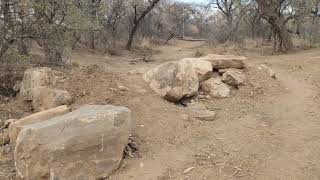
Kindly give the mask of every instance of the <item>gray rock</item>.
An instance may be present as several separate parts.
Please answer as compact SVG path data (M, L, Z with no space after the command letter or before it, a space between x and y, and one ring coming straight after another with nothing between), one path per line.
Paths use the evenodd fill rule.
M168 62L160 65L152 69L145 74L144 74L143 78L145 81L150 83L150 87L161 96L169 101L177 102L184 98L188 98L193 96L197 94L199 87L199 83L209 77L212 72L212 67L209 62L193 58L189 58L187 59L183 59L179 61L175 62Z
M16 169L20 178L25 179L39 180L46 179L66 179L71 180L86 179L91 180L105 178L112 172L118 168L123 156L123 151L128 141L131 129L131 114L130 110L124 107L86 105L70 113L46 121L25 126L18 136L14 153Z
M32 100L33 94L33 89L36 88L44 86L48 86L52 84L54 80L54 79L51 68L47 68L43 67L44 68L35 68L29 69L25 71L23 79L20 85L20 96L29 100Z
M9 128L9 132L10 142L14 144L21 130L24 126L45 121L54 117L63 115L64 114L68 112L69 112L69 110L68 106L64 105L65 106L61 106L44 111L39 112L15 121L10 124Z
M211 97L220 98L225 98L230 96L230 87L226 84L222 82L221 78L212 78L202 83L201 88L202 91L206 94L210 95Z
M69 92L60 90L52 89L45 87L37 87L39 88L34 88L32 91L32 104L36 112L47 110L53 108L64 105L69 105L72 103L73 99L70 94Z
M269 76L275 79L276 79L276 74L274 70L268 66L264 64L263 64L257 67L259 68L257 69L262 70L266 70L268 72Z
M223 82L231 86L239 87L237 86L241 85L244 85L245 81L245 77L244 73L240 70L229 70L225 72L222 77L222 82Z
M245 68L245 65L244 60L246 60L246 58L242 56L226 55L210 54L204 57L201 57L202 60L204 60L208 61L212 63L213 69L221 69L232 68L241 69Z

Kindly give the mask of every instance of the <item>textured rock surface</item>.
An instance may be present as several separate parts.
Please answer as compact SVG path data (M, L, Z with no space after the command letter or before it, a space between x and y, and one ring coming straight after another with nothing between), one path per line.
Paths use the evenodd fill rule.
M202 83L201 88L202 91L206 94L210 95L211 97L224 98L229 97L230 95L230 87L226 84L222 82L221 78L212 78Z
M209 62L193 58L189 58L174 62L168 62L160 65L152 69L146 73L143 77L145 81L150 83L150 87L161 96L169 101L176 102L184 98L192 97L197 94L199 87L199 83L209 77L212 72L212 67Z
M38 112L41 111L47 110L53 108L63 105L67 105L71 104L73 99L72 98L69 92L60 90L52 89L45 87L37 87L39 88L35 88L31 91L33 91L32 104L34 108L34 110Z
M122 158L124 148L128 142L131 126L131 115L130 110L124 107L106 106L91 106L87 105L67 114L50 119L46 121L25 126L19 135L17 140L14 154L16 167L18 174L22 179L30 179L34 180L43 179L62 179L75 180L84 179L89 180L98 179L106 177L113 171L117 169Z
M222 81L223 82L231 86L239 87L237 86L241 85L244 85L245 81L245 77L244 73L240 70L229 70L224 73L223 72Z
M213 67L213 69L221 69L232 68L241 69L245 68L245 64L244 61L246 58L242 56L224 55L213 54L209 54L209 55L200 58L200 59L211 62Z
M70 111L68 107L64 105L65 106L62 106L54 108L44 111L36 113L26 117L19 120L16 120L10 124L9 129L9 133L10 141L11 143L15 143L18 136L18 135L23 127L23 126L31 124L45 121L54 117L62 115Z
M53 71L49 68L33 68L25 71L24 75L23 80L20 85L20 96L29 99L27 100L32 100L33 94L33 89L36 88L44 86L47 86L52 84L54 80L52 72Z

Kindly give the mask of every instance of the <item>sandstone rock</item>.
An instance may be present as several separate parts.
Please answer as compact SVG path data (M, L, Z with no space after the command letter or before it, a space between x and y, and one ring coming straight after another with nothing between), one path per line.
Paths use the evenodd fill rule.
M32 104L34 108L34 110L38 112L41 111L47 110L53 108L63 105L67 105L71 104L73 99L72 98L69 92L60 90L52 89L44 87L37 87L39 88L34 88L32 91L32 100L33 98Z
M213 69L221 69L232 68L241 69L245 68L244 60L246 59L246 58L242 56L226 55L210 54L208 55L200 58L200 59L211 62L213 67Z
M264 64L261 65L257 68L260 70L266 70L269 74L269 76L275 79L276 79L276 75L275 71L268 66Z
M223 82L231 86L239 87L237 86L241 85L244 85L245 81L245 77L244 73L240 70L228 70L230 71L226 71L223 75L222 78L222 82Z
M230 95L230 87L226 84L222 82L221 78L212 78L202 83L201 87L202 91L208 94L212 97L223 98L229 97Z
M25 125L29 125L31 124L45 121L54 117L62 115L68 112L69 112L69 108L65 105L63 106L62 106L44 111L36 113L16 121L12 122L9 127L9 133L10 141L11 143L15 143L18 136L21 130Z
M202 82L210 78L213 73L213 70L212 65L210 62L203 60L202 60L198 58L184 58L178 62L179 64L187 66L191 66L193 68L197 75L200 82Z
M177 64L177 62L175 61L171 61L159 65L146 72L143 76L144 81L149 82L150 82L154 80L164 81L161 83L165 83L167 81L171 81L173 77L173 74L176 68Z
M32 100L32 91L35 87L36 88L43 86L48 86L52 84L54 80L52 72L53 71L49 68L33 68L25 71L23 79L20 86L20 96L29 99L27 100Z
M199 87L199 82L206 79L212 72L212 68L211 64L205 61L191 58L189 59L183 59L179 61L175 62L168 62L160 65L152 69L146 73L143 77L146 82L150 82L150 87L161 96L166 99L173 102L177 102L184 98L192 97L197 94Z
M101 179L106 177L112 172L118 168L123 156L123 151L128 141L131 128L131 115L130 110L124 107L106 106L91 106L87 105L62 116L53 118L46 121L25 126L18 136L14 153L16 169L20 178L33 180L52 179L64 179L73 180L84 179L88 180Z

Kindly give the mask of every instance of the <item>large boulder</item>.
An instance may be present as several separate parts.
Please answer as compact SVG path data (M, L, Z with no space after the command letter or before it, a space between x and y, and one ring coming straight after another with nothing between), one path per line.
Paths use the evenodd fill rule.
M212 68L211 63L201 60L189 58L174 62L167 62L156 67L147 72L143 77L145 81L150 83L150 87L161 96L166 99L173 102L177 102L184 98L192 97L197 94L199 87L199 83L209 77L212 72Z
M222 82L221 78L212 78L202 83L201 88L204 93L210 95L211 97L220 98L225 98L230 96L230 87L226 84Z
M69 108L65 105L63 106L61 106L44 111L36 113L18 120L13 121L9 126L9 132L10 142L14 144L21 130L24 126L29 125L35 123L42 122L57 116L60 116L69 112Z
M72 98L69 92L60 90L53 89L52 87L56 84L57 78L59 78L63 73L56 71L51 70L53 69L42 67L44 68L35 68L29 69L25 71L23 80L20 86L20 97L25 98L30 101L31 101L35 111L37 112L46 110L63 105L67 105L72 102Z
M246 58L242 56L226 55L210 54L208 55L200 58L200 59L211 62L212 64L213 69L221 69L232 68L241 69L245 68L245 64L244 61Z
M35 88L42 87L46 87L50 85L54 82L54 78L52 72L53 71L49 68L43 67L41 68L32 68L25 71L23 79L20 85L20 96L29 100L32 100L33 94L33 89Z
M14 153L16 169L20 178L25 179L39 180L50 179L65 179L72 180L85 179L92 180L105 178L112 172L118 168L123 156L123 151L128 141L131 129L131 113L129 109L125 107L86 105L70 113L41 122L25 126L20 133L17 139Z
M238 87L240 85L244 85L245 83L245 76L243 72L244 71L238 70L233 70L231 69L223 73L222 78L222 82L223 82L231 86Z
M45 87L37 87L39 88L34 88L32 91L32 103L34 110L38 112L41 111L47 110L53 108L64 105L69 105L72 103L73 99L69 92L61 90L52 89Z

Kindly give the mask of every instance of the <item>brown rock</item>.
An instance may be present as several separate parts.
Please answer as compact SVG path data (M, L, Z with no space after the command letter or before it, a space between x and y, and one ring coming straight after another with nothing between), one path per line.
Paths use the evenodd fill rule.
M29 99L27 100L32 100L33 95L32 92L34 88L37 88L43 86L48 86L52 84L54 80L51 68L47 68L43 67L44 68L34 68L26 70L24 74L23 80L20 85L20 96Z
M230 71L226 71L223 75L222 78L222 82L223 82L231 86L239 87L237 86L241 85L244 85L245 81L245 77L244 73L240 70L228 70Z
M246 58L242 56L226 55L210 54L208 55L200 58L200 59L211 62L213 67L213 69L221 69L232 68L241 69L245 68L244 60L246 59Z
M18 135L23 128L23 126L44 121L45 121L54 117L62 115L68 112L69 112L69 108L65 105L63 106L62 106L51 109L33 114L24 118L17 120L10 124L9 129L9 135L11 143L15 143Z
M56 179L62 179L75 180L84 179L88 180L103 179L109 176L112 172L118 168L122 159L124 149L127 144L131 129L131 114L130 110L124 107L87 105L76 110L70 113L41 122L25 126L18 136L14 153L15 163L18 174L21 179L39 180Z
M69 105L71 104L73 100L69 92L53 89L48 88L44 87L37 87L39 88L34 88L32 91L33 96L32 99L33 99L32 104L34 108L34 110L38 112L41 111L47 110L53 108L63 105Z
M230 87L226 84L222 82L221 78L212 78L202 83L201 88L201 89L205 94L209 94L212 97L221 98L225 98L230 96Z

